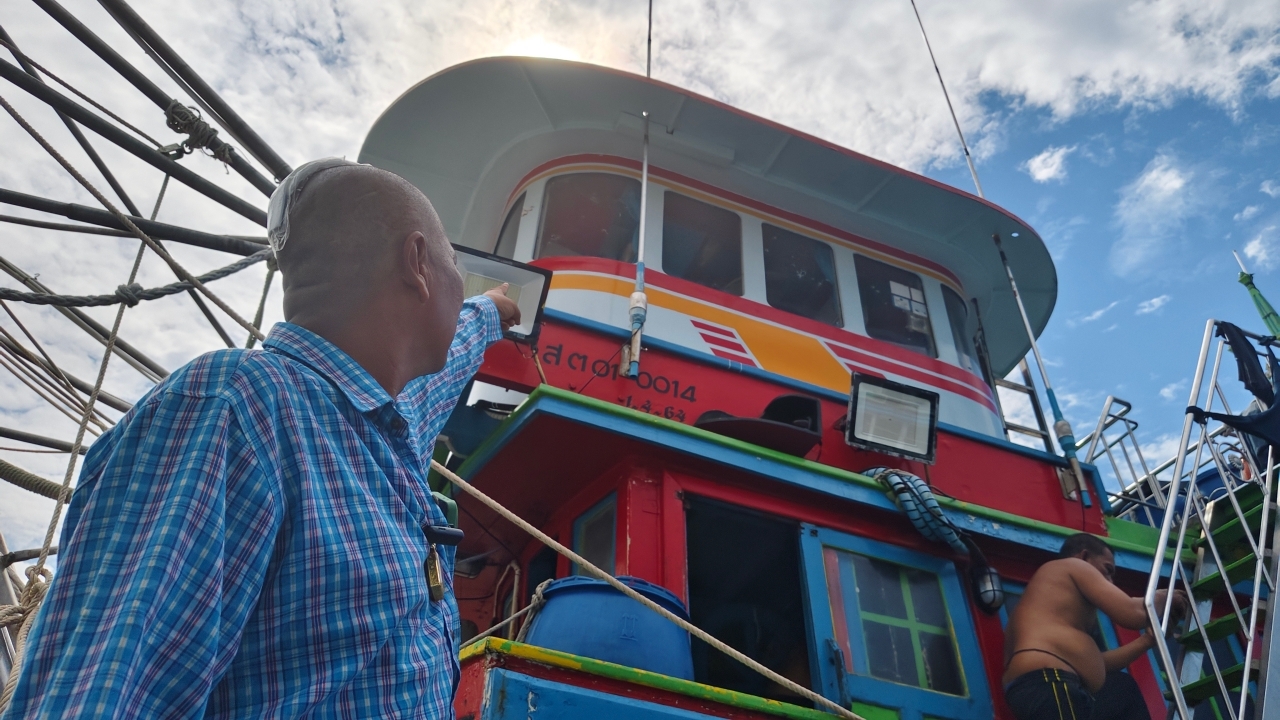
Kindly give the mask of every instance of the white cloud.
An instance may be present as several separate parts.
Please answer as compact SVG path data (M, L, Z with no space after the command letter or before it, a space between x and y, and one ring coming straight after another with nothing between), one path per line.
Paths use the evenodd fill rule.
M1138 307L1135 314L1139 315L1148 314L1155 312L1165 305L1172 299L1170 295L1166 294L1139 303Z
M1175 399L1183 388L1187 387L1187 381L1183 379L1167 385L1163 387L1159 390L1160 397L1167 401L1171 401Z
M1272 180L1266 180L1260 186L1259 190L1273 198L1280 198L1280 184L1278 184Z
M1153 467L1173 458L1178 451L1181 438L1180 434L1162 434L1150 443L1141 444L1140 449L1148 467Z
M1114 211L1120 228L1120 237L1112 246L1110 260L1112 270L1122 276L1130 275L1141 269L1158 256L1194 209L1194 200L1190 195L1189 184L1193 177L1192 171L1181 166L1176 158L1164 151L1150 161L1139 176L1121 190L1121 198Z
M1233 218L1236 221L1242 221L1250 219L1258 213L1261 209L1261 207L1256 205L1250 205L1245 207L1242 211L1234 215Z
M1106 315L1111 309L1117 305L1120 305L1120 301L1116 299L1112 304L1093 311L1079 319L1079 323L1091 323L1095 320L1101 319L1102 315Z
M1076 149L1074 145L1068 146L1050 147L1023 163L1020 168L1029 174L1036 183L1046 183L1051 180L1063 181L1067 178L1066 157Z
M1269 270L1275 268L1280 261L1280 250L1277 246L1277 226L1267 226L1245 245L1243 250L1245 255L1256 263L1257 267L1263 270Z

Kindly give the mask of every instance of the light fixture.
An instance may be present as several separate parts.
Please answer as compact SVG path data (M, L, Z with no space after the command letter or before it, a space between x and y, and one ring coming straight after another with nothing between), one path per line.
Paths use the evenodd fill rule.
M852 446L885 454L917 460L930 464L934 462L939 395L934 392L862 373L853 373L845 432L846 442Z
M479 295L504 283L509 283L507 294L519 307L522 319L520 325L514 326L506 332L506 336L518 341L534 343L538 334L552 274L549 270L521 263L488 253L455 244L458 260L464 275L464 298Z

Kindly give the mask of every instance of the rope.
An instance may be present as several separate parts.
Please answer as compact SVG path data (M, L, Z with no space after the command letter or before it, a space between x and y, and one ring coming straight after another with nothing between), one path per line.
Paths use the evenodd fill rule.
M615 589L672 622L682 629L777 684L848 720L866 720L850 710L784 677L717 639L632 589L516 515L437 461L432 460L431 467L455 485L507 520L570 560L591 575L603 580Z
M118 123L154 145L158 149L162 145L156 140L57 76L9 43L0 38L0 44L6 48L16 57L30 65Z
M155 300L190 290L198 286L191 281L181 281L147 290L137 283L119 285L114 293L103 295L60 295L25 292L9 288L0 288L0 300L14 301L37 305L52 305L62 307L96 307L116 305L121 303L133 307L143 301ZM201 283L207 283L226 277L269 258L273 254L269 248L193 279Z
M263 289L253 322L254 327L260 330L264 315L266 303L273 279L277 271L278 265L273 254L268 260L268 270L265 280ZM255 342L255 338L251 336L247 339L246 349L253 349Z
M523 642L531 623L546 601L542 591L550 584L551 580L546 580L539 584L532 597L529 605L467 641L468 645L479 642L493 635L522 617L529 616L516 637L515 642Z
M944 542L958 553L966 554L970 551L962 538L963 534L942 511L936 499L926 483L917 476L904 471L881 467L867 469L863 474L872 477L886 486L893 495L896 503L903 511L916 529L929 540Z
M165 109L166 123L169 128L178 133L188 135L188 139L181 144L189 152L198 149L208 150L213 157L227 164L231 163L231 146L218 140L218 131L203 120L198 110L185 105L173 98Z
M117 208L59 153L48 142L43 136L22 117L4 97L0 95L0 105L70 174L128 229L167 263L180 278L189 282L230 317L260 340L266 339L263 335L185 269L164 249L133 223L131 219ZM129 282L133 282L132 275Z
M0 458L0 480L4 480L20 488L53 500L57 500L61 493L62 487L58 484L37 475L4 460Z

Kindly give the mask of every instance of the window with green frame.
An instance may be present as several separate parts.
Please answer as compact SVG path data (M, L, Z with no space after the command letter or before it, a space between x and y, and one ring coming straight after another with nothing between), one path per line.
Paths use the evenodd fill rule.
M815 689L846 706L876 708L904 720L943 718L950 720L989 720L994 713L983 657L966 592L953 561L874 539L805 524L800 535L812 634L811 663L815 670Z
M835 578L828 577L828 590L843 590L851 574L857 599L858 618L845 617L845 625L860 624L866 653L869 674L876 678L955 695L965 695L964 681L939 579L934 573L827 547L827 567L836 569Z

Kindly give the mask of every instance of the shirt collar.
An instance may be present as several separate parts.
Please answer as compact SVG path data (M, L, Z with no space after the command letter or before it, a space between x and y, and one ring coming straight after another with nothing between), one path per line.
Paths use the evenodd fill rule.
M282 321L274 325L263 344L264 349L291 357L307 365L334 383L347 397L358 412L365 413L393 402L394 398L358 363L335 345L322 337L300 326Z

